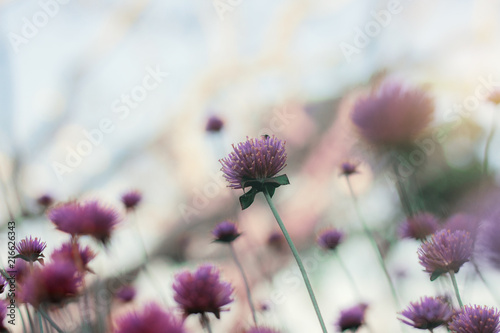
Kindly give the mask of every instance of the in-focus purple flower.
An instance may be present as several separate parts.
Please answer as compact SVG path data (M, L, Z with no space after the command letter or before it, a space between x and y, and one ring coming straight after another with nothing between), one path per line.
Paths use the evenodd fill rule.
M349 176L353 174L358 173L357 166L358 168L358 165L350 162L345 162L341 164L341 172L340 174L344 176Z
M473 242L468 232L461 230L456 231L442 230L432 235L430 239L422 244L418 250L418 256L421 264L425 269L426 272L431 273L431 281L443 274L452 271L456 274L463 264L469 261L471 257L473 249Z
M471 305L465 305L463 309L453 316L452 320L448 327L452 332L459 333L500 333L499 310L493 307L489 308L485 306Z
M88 266L89 262L97 256L88 246L82 248L79 243L74 243L68 242L63 244L51 254L51 259L55 261L60 260L71 262L80 270L86 270L92 272L92 271Z
M214 115L214 116L209 117L206 124L206 131L209 132L220 132L224 125L224 121L219 117Z
M41 206L46 208L50 206L51 206L54 201L52 196L48 194L44 194L37 198L37 203Z
M43 242L39 239L35 237L35 240L31 236L28 238L22 239L15 247L19 254L14 257L19 258L29 262L33 262L37 261L43 264L44 260L44 256L42 253L46 246L46 242Z
M229 221L224 221L218 224L217 224L212 233L215 239L214 242L230 243L232 242L236 239L242 234L238 232L238 230L236 224Z
M246 333L280 333L280 331L271 328L265 327L253 327L246 331Z
M136 190L132 190L125 193L121 196L121 200L127 210L131 210L135 209L140 202L142 198L142 193Z
M407 87L397 82L391 81L386 81L379 88L372 92L369 96L359 99L354 106L351 116L352 121L356 126L361 136L368 142L376 146L393 147L391 148L406 146L412 143L427 126L432 119L434 110L434 105L432 100L423 90Z
M344 236L344 234L340 231L336 229L331 228L323 231L319 234L317 241L319 246L327 250L335 250L342 240Z
M287 155L285 149L285 142L276 138L275 136L265 136L255 139L247 139L247 141L239 143L237 146L232 145L234 151L230 153L228 157L220 160L222 166L221 170L224 174L225 179L230 183L229 187L236 189L240 189L246 187L245 183L249 181L263 181L277 175L286 165L286 161Z
M118 299L126 303L131 301L135 298L136 294L136 290L133 286L127 285L119 289L115 295Z
M185 331L183 320L174 315L163 310L160 306L155 303L150 303L143 308L142 311L134 311L118 319L115 331L115 333L156 333L160 332L177 333L185 333Z
M433 215L429 213L419 213L406 219L399 227L399 236L402 238L412 238L418 240L424 240L430 235L434 233L439 229L438 218Z
M449 304L439 297L423 297L417 302L411 302L407 309L403 310L400 314L406 318L399 318L404 323L418 329L427 329L431 330L448 322L452 318L453 311Z
M355 332L358 328L364 324L365 320L365 313L368 305L364 303L346 309L341 311L340 316L337 322L337 326L341 332L348 330Z
M22 301L30 304L36 307L42 303L59 303L77 294L81 279L78 275L76 268L73 263L66 261L55 261L47 265L40 267L35 267L25 279L19 293Z
M75 236L82 235L89 235L105 244L109 241L113 229L120 220L119 214L113 209L102 205L97 201L90 201L85 203L69 202L53 207L48 213L49 219L56 225L57 229Z
M488 96L488 100L494 104L496 105L500 104L500 89L496 89L491 92L492 93Z
M175 294L174 299L184 311L185 316L192 314L200 314L213 313L219 320L222 307L234 301L232 297L233 289L231 284L220 280L220 275L217 268L208 264L200 266L194 273L188 271L184 271L176 275L173 287Z

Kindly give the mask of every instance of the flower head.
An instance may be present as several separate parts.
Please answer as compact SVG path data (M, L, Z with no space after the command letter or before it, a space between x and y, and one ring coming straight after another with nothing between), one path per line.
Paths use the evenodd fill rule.
M23 283L23 287L20 291L20 297L23 302L29 303L36 307L41 303L59 303L64 300L77 294L78 289L81 279L78 275L74 264L67 261L55 261L47 265L41 267L35 267L31 273L26 277Z
M263 181L276 175L286 166L286 158L285 143L274 136L264 136L257 139L247 139L247 141L239 143L237 146L233 146L233 152L227 157L220 160L225 179L230 183L229 187L236 189L240 189L246 187L245 182L255 180Z
M209 132L220 132L224 125L224 121L220 118L217 116L212 116L208 118L206 125L206 131Z
M124 286L118 290L115 296L122 301L126 303L131 301L135 298L136 294L136 290L133 286L127 285L125 286Z
M253 327L246 331L246 333L280 333L280 331L271 328L265 327Z
M492 93L488 96L488 100L494 104L496 105L500 104L500 89L496 89L491 92Z
M363 303L341 311L340 316L337 322L337 325L341 332L348 330L356 331L359 327L363 325L365 320L365 313L368 305Z
M4 326L3 321L4 323L6 316L7 318L7 306L6 302L2 301L0 301L0 333L9 332L7 328Z
M429 213L420 213L406 219L404 223L400 225L399 234L401 238L411 238L419 240L424 240L428 236L436 232L439 228L438 219L433 215Z
M347 162L345 162L341 164L341 171L340 175L347 176L349 176L353 174L358 173L357 166L358 168L358 165L353 163Z
M54 201L54 200L51 195L47 194L44 194L37 198L37 203L41 206L46 208L50 206Z
M461 230L467 231L470 235L474 242L476 238L480 222L479 218L472 215L461 213L456 213L447 219L444 225L444 229L448 229L452 231Z
M431 281L443 274L452 271L457 273L461 267L465 262L469 261L473 250L473 242L468 232L461 230L456 231L442 230L432 235L431 239L423 243L418 250L418 256L421 264L425 269L426 272L431 273Z
M411 302L407 309L403 310L400 314L406 318L399 319L404 323L418 329L433 329L449 321L453 313L453 311L449 304L445 302L442 298L428 297L422 297L419 302Z
M335 250L342 240L344 236L344 234L340 231L332 228L323 231L319 234L317 242L318 242L318 245L324 249L329 250Z
M140 202L142 198L142 194L138 191L137 190L133 190L125 193L121 196L121 200L127 210L132 210L136 208L136 207Z
M224 221L218 224L217 224L212 233L215 238L215 242L229 243L233 242L235 240L242 234L238 232L238 230L236 224L229 221Z
M361 136L368 142L377 146L393 147L405 146L412 143L431 121L434 110L433 100L423 91L419 89L408 88L398 82L388 81L370 95L358 100L355 105L351 115L351 119L358 129Z
M151 303L147 305L140 311L131 312L117 320L117 326L114 333L155 333L159 332L178 333L186 333L182 319L175 316L174 314L166 312L155 303Z
M224 306L232 302L232 296L233 289L230 283L220 281L220 276L217 268L208 264L200 266L194 273L188 271L184 271L176 275L173 287L175 294L174 299L184 311L185 316L198 313L203 314L211 312L218 318L220 318L220 312Z
M68 242L63 244L51 254L51 259L55 261L60 260L71 262L78 268L82 265L81 269L84 270L91 271L87 266L90 261L96 257L96 254L87 246L84 248L80 247L80 244Z
M46 246L46 242L42 242L40 239L36 238L33 240L31 236L23 239L16 245L16 250L18 251L18 255L16 255L16 258L20 258L24 260L29 262L33 262L37 261L43 264L43 260L44 256L42 253Z
M450 332L461 333L500 333L499 312L496 308L489 308L485 306L482 307L477 305L472 306L470 305L465 305L463 309L458 314L454 315L450 324L449 325Z

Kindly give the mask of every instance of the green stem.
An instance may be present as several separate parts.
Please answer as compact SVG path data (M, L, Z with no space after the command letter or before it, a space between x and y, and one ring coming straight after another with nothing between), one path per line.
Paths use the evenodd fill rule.
M463 308L463 304L460 295L457 283L455 276L455 274L451 269L449 272L451 280L453 284L454 290L459 304L461 308Z
M42 308L38 308L40 309L38 310L42 317L46 319L55 330L59 333L64 333L64 332L50 317Z
M39 321L40 333L44 333L42 318L42 317L38 311L37 312L38 319Z
M27 333L27 330L25 325L24 320L21 309L18 306L17 310L19 314L21 321L23 329L23 333Z
M490 131L488 136L487 139L484 151L483 170L483 174L486 174L488 170L488 154L490 147L496 128L495 122L496 118L496 114L494 111L492 114L492 121Z
M34 325L31 315L29 311L28 305L26 304L25 303L25 308L27 315L28 320L30 327L31 331L34 332L35 332Z
M285 226L280 217L268 191L265 187L263 192L272 212L275 217L282 232L291 250L299 268L315 310L317 316L321 326L323 333L327 333L327 330L314 294L313 290L299 254Z
M392 165L394 173L397 178L396 185L396 187L401 204L403 208L404 212L407 217L411 217L413 215L413 211L411 205L407 192L403 183L399 177L398 175L397 164L395 161Z
M335 256L341 267L344 271L351 285L351 287L359 300L361 298L361 294L352 276L347 268L344 263L337 251L334 251Z
M212 331L210 323L208 318L204 312L201 316L202 327L206 328L208 333L212 333Z
M391 290L391 292L397 307L401 308L397 294L396 290L393 283L384 261L382 254L379 247L376 242L363 217L358 206L357 198L354 193L351 183L347 175L346 179L351 196L353 200L355 210L360 221L363 229L371 244L376 254L379 264L381 267L387 280Z
M254 307L250 289L247 277L241 264L236 254L234 247L232 243L229 243L230 251L233 258L241 274L244 281L246 291L249 305L251 310L253 319L255 326L257 326L256 312Z

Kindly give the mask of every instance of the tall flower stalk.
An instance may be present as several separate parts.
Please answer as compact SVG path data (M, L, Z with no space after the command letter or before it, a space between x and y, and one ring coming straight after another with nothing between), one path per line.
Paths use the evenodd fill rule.
M228 156L220 161L222 165L222 171L231 188L236 189L243 189L251 187L249 191L245 193L239 198L242 210L248 208L253 202L256 194L262 192L289 246L296 261L304 281L317 316L323 333L327 333L326 327L310 282L300 256L272 200L274 194L277 187L290 184L287 175L276 176L286 165L286 158L285 143L274 136L271 137L266 135L258 139L250 139L235 146L233 144L233 151Z

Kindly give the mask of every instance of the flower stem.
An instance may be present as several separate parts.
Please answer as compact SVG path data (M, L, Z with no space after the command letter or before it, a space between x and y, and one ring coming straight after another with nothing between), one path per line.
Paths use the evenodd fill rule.
M201 316L202 327L206 328L208 333L212 333L212 331L209 320L205 313L204 312Z
M17 309L20 316L21 321L23 330L23 333L27 333L26 327L24 321L24 320L21 309L18 307Z
M42 321L42 317L38 311L37 310L37 314L39 321L40 333L44 333L43 325Z
M492 114L492 119L490 131L488 135L484 151L483 170L483 174L486 174L488 171L488 154L490 147L496 128L495 122L496 118L496 114L494 111Z
M396 183L396 187L401 204L403 208L404 212L407 217L411 217L413 215L413 211L411 205L408 194L403 183L399 177L398 176L397 164L396 162L392 164L392 165L394 173L395 174L397 178Z
M318 305L311 285L303 264L298 252L285 226L280 217L268 191L265 187L263 192L272 212L275 217L282 232L291 250L299 268L315 310L317 316L321 326L323 333L328 333Z
M27 315L28 320L30 327L31 331L34 332L35 332L33 321L27 304L25 304L25 308Z
M245 286L249 305L251 310L253 319L255 326L257 326L256 312L254 307L250 289L247 277L241 264L236 254L234 247L232 243L229 243L230 251L233 258L241 274L244 281Z
M359 299L361 298L361 294L352 276L347 268L347 267L336 250L334 253L341 267L344 271L346 275L357 298Z
M42 308L41 308L38 310L40 315L46 319L55 330L59 333L64 333L64 331L60 328L59 327Z
M454 290L459 304L461 308L463 308L463 304L461 299L458 287L455 276L455 274L451 269L449 272L451 280L453 284Z
M362 227L372 246L376 254L379 263L385 275L391 290L391 292L397 307L399 308L401 307L399 301L395 288L386 266L381 252L379 247L376 242L363 217L358 206L357 197L356 197L349 179L346 175L346 179L351 196L353 200L355 210L362 225Z

